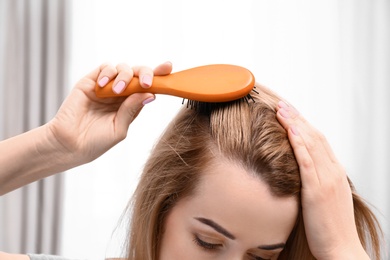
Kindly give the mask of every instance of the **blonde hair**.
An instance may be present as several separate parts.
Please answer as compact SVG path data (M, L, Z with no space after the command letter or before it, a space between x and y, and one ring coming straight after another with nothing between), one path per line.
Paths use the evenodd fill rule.
M154 148L146 164L131 204L132 215L127 244L127 260L154 260L159 258L159 249L164 228L164 224L167 214L179 200L193 193L200 178L200 173L213 158L213 150L218 149L219 153L228 158L257 173L261 179L269 185L271 191L275 196L284 197L296 196L299 200L301 187L299 169L296 161L285 130L276 119L276 108L279 98L269 90L257 85L258 94L253 95L255 102L248 103L240 101L211 105L202 109L183 108L170 124ZM367 250L371 249L373 259L380 259L380 232L378 221L364 202L355 192L352 185L356 224L361 241ZM300 212L296 224L279 259L314 259L310 251L305 235L302 216Z

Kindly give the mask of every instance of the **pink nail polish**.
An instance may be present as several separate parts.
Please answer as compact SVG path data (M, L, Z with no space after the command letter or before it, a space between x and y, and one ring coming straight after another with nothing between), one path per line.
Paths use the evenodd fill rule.
M152 77L149 75L144 75L142 78L142 80L143 84L147 86L148 87L150 87L152 84Z
M290 116L289 111L286 110L286 108L281 108L279 111L279 112L281 115L283 117L287 119L291 117Z
M282 108L288 108L288 106L285 102L281 100L281 101L278 102L279 107Z
M144 105L145 105L155 100L155 98L154 97L150 97L146 99L141 103Z
M125 83L124 81L120 81L114 86L113 90L116 94L120 94L124 89L125 87Z
M98 81L99 86L103 87L108 83L109 79L106 75L105 77L101 78L99 82Z

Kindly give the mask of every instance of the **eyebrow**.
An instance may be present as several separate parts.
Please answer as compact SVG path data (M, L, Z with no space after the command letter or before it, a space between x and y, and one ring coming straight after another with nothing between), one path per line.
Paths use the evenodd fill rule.
M224 228L212 220L206 218L196 217L195 218L195 219L204 224L209 226L219 233L230 239L234 240L237 238L236 237ZM261 245L257 247L258 249L267 250L283 249L285 247L285 243L276 243L278 244L262 245Z
M195 218L195 219L204 224L209 226L219 233L230 239L234 240L237 238L232 234L224 228L220 226L220 225L209 219L198 217Z

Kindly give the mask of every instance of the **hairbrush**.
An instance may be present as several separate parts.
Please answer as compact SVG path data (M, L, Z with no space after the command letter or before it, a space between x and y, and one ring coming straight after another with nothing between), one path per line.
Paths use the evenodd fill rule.
M143 93L164 94L171 95L197 102L209 102L213 103L233 101L244 98L245 100L252 99L249 93L254 90L255 84L255 79L252 73L247 69L239 66L226 64L215 64L196 67L162 76L154 76L151 88L144 88L140 86L138 77L133 77L126 89L121 94L116 94L112 89L113 80L103 87L96 85L95 90L97 97L109 97L128 96L134 93Z

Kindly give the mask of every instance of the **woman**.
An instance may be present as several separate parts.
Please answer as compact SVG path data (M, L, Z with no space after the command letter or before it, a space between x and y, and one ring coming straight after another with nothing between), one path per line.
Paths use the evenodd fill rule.
M258 94L253 94L256 103L234 102L191 109L184 108L172 122L154 149L146 165L132 203L129 208L132 219L127 244L127 259L334 259L369 259L368 252L373 259L380 259L379 226L374 216L361 199L355 194L343 168L337 161L325 139L302 118L297 111L264 87L257 86ZM75 133L64 134L59 126L76 121L67 112L72 106L68 104L76 100L74 90L50 125L56 141L67 151L88 150L88 160L94 159L110 147L117 138L108 139L106 144L97 147L92 138L80 144ZM83 98L101 104L92 94L95 81L103 85L116 76L115 69L109 66L87 78L87 82L79 83L75 90L82 90ZM116 102L115 110L103 111L116 119L113 124L119 124L121 108L124 104L130 106L138 102L139 108L133 110L131 118L137 115L143 101L127 99L111 99L104 102ZM123 82L115 91L119 94L131 79L133 70L126 67L118 75L116 81ZM164 64L154 71L163 75L171 72L171 64ZM76 134L83 133L82 137L90 138L89 128L82 125ZM68 160L63 168L85 163L74 158ZM125 130L132 120L127 118L121 129ZM146 87L151 85L151 78L145 77ZM153 75L150 69L142 68L148 76ZM8 256L16 260L27 256ZM143 96L143 100L151 100L152 96ZM12 186L20 186L21 180ZM75 112L80 115L88 111ZM140 74L137 67L134 74ZM93 120L97 126L101 123Z
M135 194L135 198L129 243L129 259L315 259L364 259L365 254L359 238L371 237L374 251L373 257L379 258L376 229L366 228L378 225L376 219L360 198L353 192L343 168L339 165L323 137L308 125L297 112L264 87L256 86L259 94L253 93L254 103L234 102L217 105L201 105L191 109L184 108L172 122L154 149L147 163ZM305 236L304 225L306 224L308 241Z

